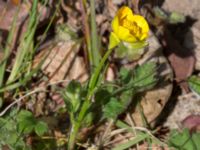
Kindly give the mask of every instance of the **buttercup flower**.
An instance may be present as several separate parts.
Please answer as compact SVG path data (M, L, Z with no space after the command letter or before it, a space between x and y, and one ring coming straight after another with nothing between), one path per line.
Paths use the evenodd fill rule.
M148 37L149 27L147 22L143 16L133 14L132 10L129 7L123 6L118 11L112 22L112 27L114 36L118 38L120 40L126 42L130 42L130 43L134 42L138 42L143 41Z

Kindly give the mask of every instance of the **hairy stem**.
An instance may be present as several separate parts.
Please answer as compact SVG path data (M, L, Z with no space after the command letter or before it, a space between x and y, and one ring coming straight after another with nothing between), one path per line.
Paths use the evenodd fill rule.
M71 132L69 137L68 146L68 150L73 150L74 148L76 137L78 133L85 116L86 116L87 112L92 104L91 99L95 91L95 87L96 87L98 83L99 77L101 71L105 65L106 60L107 60L111 53L113 49L109 49L105 54L101 60L90 80L89 85L88 93L86 99L83 104L81 108L80 112L77 119L73 124L72 122Z

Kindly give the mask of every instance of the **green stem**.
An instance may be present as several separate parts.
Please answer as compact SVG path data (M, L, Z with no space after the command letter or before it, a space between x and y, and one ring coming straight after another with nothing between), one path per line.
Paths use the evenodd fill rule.
M93 74L89 83L89 90L92 89L94 89L95 85L96 86L100 72L102 69L105 63L105 62L109 56L112 52L113 49L109 49L105 54L101 60L101 61L98 66L95 70L94 74Z
M101 60L101 61L95 70L95 71L90 80L89 85L88 93L86 99L83 104L82 106L76 122L72 123L71 133L69 137L68 146L68 150L73 150L74 148L76 137L77 135L83 120L84 120L84 118L87 113L87 112L91 105L91 101L90 101L92 96L93 96L95 90L94 90L98 82L100 72L104 66L105 63L111 53L113 49L109 49L106 53Z
M81 127L77 126L72 126L71 131L71 133L69 137L68 146L68 150L74 150L76 137L79 129Z
M3 51L4 54L3 61L1 59L0 64L0 88L2 88L4 84L5 80L4 77L5 79L6 68L9 55L10 56L12 48L11 46L12 44L14 34L16 30L16 25L18 14L19 14L20 6L17 9L17 11L12 22L12 25L8 35L7 41L5 42L7 42L4 50ZM0 108L2 107L4 98L2 92L0 95Z

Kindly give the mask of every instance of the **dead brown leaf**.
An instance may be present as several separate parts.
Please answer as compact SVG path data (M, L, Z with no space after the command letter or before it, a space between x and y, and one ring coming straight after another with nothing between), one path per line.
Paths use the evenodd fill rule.
M182 124L184 128L188 128L190 131L194 131L198 130L199 132L200 128L200 115L190 115L186 117L182 122Z
M42 73L47 77L47 81L42 81L38 86L40 87L44 87L45 90L46 85L58 83L63 86L67 85L70 81L74 79L78 80L82 82L86 81L88 77L88 74L84 60L81 56L78 56L78 53L80 44L77 43L73 41L67 41L65 42L58 42L53 48L49 46L42 50L41 51L34 59L33 68L37 67L44 58L46 57L46 58L41 68ZM49 93L49 96L54 100L55 104L52 102L47 105L45 105L46 98L47 94L42 92L38 94L35 108L35 112L37 116L44 113L43 111L44 107L48 107L48 111L53 111L57 108L58 104L60 107L63 103L63 100L60 94L54 93Z
M169 31L166 30L165 33L165 39L166 41L165 46L166 44L165 52L168 58L175 74L175 78L176 82L180 84L181 88L186 92L189 92L189 89L187 84L186 81L189 76L191 76L194 68L195 62L195 57L193 52L191 49L187 49L180 45L177 40L173 38Z
M0 1L0 11L2 12L0 16L0 29L7 30L9 30L11 27L12 23L17 11L18 7L18 6L13 5L9 4L9 6L6 2ZM30 8L26 6L28 5L23 4L19 7L21 7L18 14L16 26L20 26L26 19L28 15Z

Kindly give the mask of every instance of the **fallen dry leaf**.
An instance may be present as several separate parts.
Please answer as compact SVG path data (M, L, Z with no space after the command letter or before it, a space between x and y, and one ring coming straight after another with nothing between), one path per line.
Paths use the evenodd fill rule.
M0 16L0 29L7 30L9 30L11 27L12 23L17 11L18 7L14 5L9 5L5 2L4 1L0 1L0 12L2 12ZM17 19L16 26L20 26L26 19L29 13L29 10L30 8L23 4L19 7L21 7L19 11Z
M82 82L86 80L88 76L87 73L84 62L83 58L77 55L78 51L80 45L76 43L71 41L66 41L68 42L61 42L56 45L52 50L48 49L48 48L41 51L35 58L33 65L34 67L37 66L47 53L49 53L49 50L51 51L41 68L44 74L49 77L48 84L64 80L71 80L76 79Z
M195 70L200 71L200 21L199 23L199 28L198 28L194 26L191 27L191 30L188 31L185 37L184 42L184 46L189 49L194 49L194 52L196 60L195 66Z
M200 115L190 115L188 116L181 122L184 128L188 128L190 131L194 131L198 130L199 132L200 128Z
M46 85L58 83L60 82L59 86L60 85L64 86L68 84L71 80L75 79L80 81L81 82L85 82L88 78L88 74L84 60L82 57L77 55L79 51L79 44L75 42L70 40L71 41L60 42L56 43L56 44L52 49L52 45L45 48L38 54L36 56L33 63L33 68L37 67L43 59L47 56L41 68L42 73L48 78L46 81L42 81L38 86L40 87L44 87L44 91L46 86ZM54 111L57 107L58 106L62 106L63 102L63 100L60 94L56 93L49 93L49 96L54 100L55 104L52 102L47 105L45 105L45 101L47 101L46 97L46 93L42 92L38 94L35 108L35 112L36 116L43 114L44 106L47 110L52 111Z
M195 59L194 52L193 53L192 49L187 49L180 45L177 40L173 38L169 31L166 30L165 33L165 41L166 39L165 48L165 52L172 67L175 74L175 78L176 82L180 84L181 88L186 92L189 92L189 89L186 81L189 76L191 76L194 68L195 63Z

